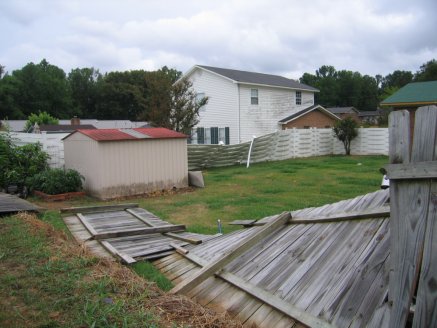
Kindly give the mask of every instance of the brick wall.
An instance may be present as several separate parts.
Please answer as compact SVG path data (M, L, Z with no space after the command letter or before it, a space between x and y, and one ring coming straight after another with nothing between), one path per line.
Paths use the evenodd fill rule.
M321 128L333 127L336 121L331 117L323 113L318 110L315 110L294 120L282 126L282 130L293 128L304 128L308 127Z

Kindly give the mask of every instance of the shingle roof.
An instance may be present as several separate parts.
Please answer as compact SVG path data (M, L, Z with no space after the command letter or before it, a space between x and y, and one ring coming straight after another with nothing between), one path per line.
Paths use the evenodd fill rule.
M352 107L330 107L325 109L329 110L331 113L338 114L350 114L357 113L357 111L354 107L350 106Z
M315 92L319 92L319 90L315 88L281 76L252 72L229 69L208 66L198 65L196 66L226 77L239 83L271 86L287 88L295 89L300 90L306 90Z
M279 123L285 124L297 118L314 110L319 109L329 115L336 119L340 120L341 119L334 114L330 112L326 109L324 108L320 105L314 105L299 111L279 121Z
M95 129L97 128L90 124L72 125L66 125L60 124L50 125L46 125L42 124L44 125L40 125L40 131L55 132L71 132L80 129Z
M132 140L155 139L184 138L188 137L184 134L164 128L136 128L134 129L106 129L84 130L79 130L75 131L85 135L97 141L121 141ZM71 134L64 138L65 139L72 135Z
M410 83L406 85L400 89L395 93L381 102L381 106L419 105L424 105L437 104L437 81L430 81L426 82L418 82Z

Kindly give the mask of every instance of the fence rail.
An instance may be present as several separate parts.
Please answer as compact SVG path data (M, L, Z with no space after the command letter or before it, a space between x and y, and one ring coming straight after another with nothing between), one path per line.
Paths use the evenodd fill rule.
M250 161L252 163L293 158L328 155L335 154L344 154L343 144L335 138L331 129L314 129L295 129L283 130L257 138L254 141L251 152ZM216 167L247 163L248 154L250 146L250 142L236 145L188 145L188 165L190 170L199 169L210 167ZM352 142L351 147L351 154L356 155L388 155L388 128L359 128L358 135Z

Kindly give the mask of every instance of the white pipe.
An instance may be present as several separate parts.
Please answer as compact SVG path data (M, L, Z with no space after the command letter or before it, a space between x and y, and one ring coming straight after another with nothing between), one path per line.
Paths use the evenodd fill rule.
M253 136L250 146L248 154L247 163L247 168L249 168L250 162L251 153L253 144L256 137L257 136Z

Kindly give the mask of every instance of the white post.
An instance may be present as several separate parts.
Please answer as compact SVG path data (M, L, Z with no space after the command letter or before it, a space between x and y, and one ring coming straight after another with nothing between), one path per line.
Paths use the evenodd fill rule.
M249 168L250 162L251 153L253 144L256 137L257 136L253 136L250 146L248 153L247 164L247 168Z

